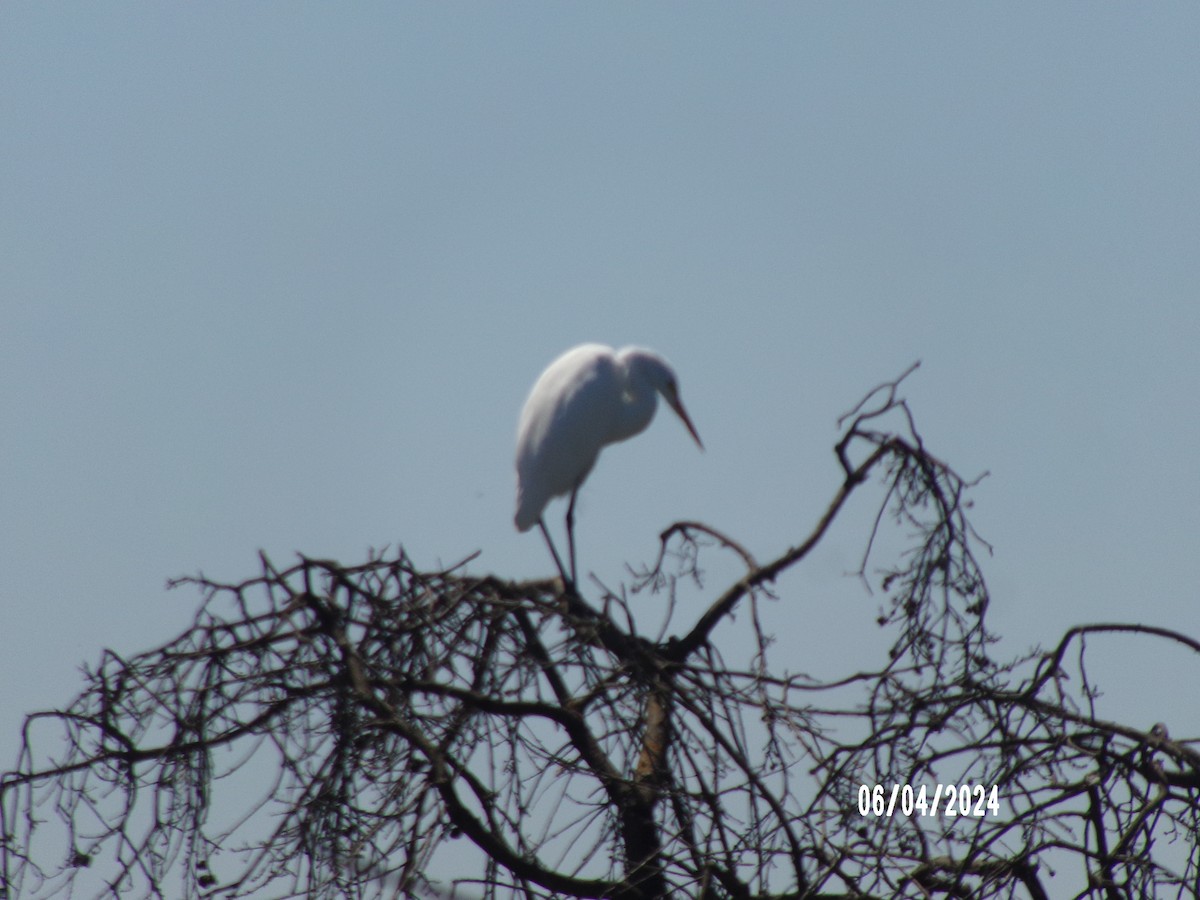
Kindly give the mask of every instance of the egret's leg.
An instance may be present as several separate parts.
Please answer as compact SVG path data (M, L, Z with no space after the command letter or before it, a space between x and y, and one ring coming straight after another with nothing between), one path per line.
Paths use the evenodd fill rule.
M561 560L557 552L554 544L545 525L543 520L539 517L538 524L557 567L564 581L568 580L568 576Z
M566 528L567 532L571 580L573 584L576 582L576 558L574 538L574 509L578 490L578 486L572 491L566 515Z

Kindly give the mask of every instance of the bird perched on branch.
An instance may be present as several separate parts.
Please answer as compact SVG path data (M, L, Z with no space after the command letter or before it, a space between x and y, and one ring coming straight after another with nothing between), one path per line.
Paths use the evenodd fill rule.
M570 494L566 517L571 583L575 582L574 507L578 489L591 471L602 448L641 433L653 419L660 393L682 421L700 448L704 447L681 401L674 371L664 358L647 349L629 346L618 351L600 344L583 344L563 353L543 371L533 387L523 409L518 428L516 460L518 479L515 525L523 533L538 524L563 577L568 577L543 521L543 513L551 498Z

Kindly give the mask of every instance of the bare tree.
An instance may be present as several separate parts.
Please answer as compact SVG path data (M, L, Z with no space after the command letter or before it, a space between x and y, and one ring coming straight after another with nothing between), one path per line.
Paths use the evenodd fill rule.
M260 575L237 585L186 578L205 598L192 628L159 648L128 660L107 651L69 708L28 717L19 765L0 784L2 896L56 896L64 890L126 896L420 896L621 898L1018 897L1098 897L1200 896L1200 757L1196 741L1098 719L1086 663L1088 637L1111 631L1200 650L1197 640L1165 629L1115 623L1074 627L1051 648L1000 663L985 622L989 597L975 551L986 547L966 519L968 483L926 449L898 389L903 377L874 390L845 418L835 450L843 476L811 534L766 564L711 526L682 521L664 531L659 559L623 589L580 592L564 580L517 582L469 574L465 565L423 573L398 551L352 567L307 557L282 571L264 556ZM891 644L876 666L827 679L778 671L772 664L771 598L778 577L809 559L853 494L882 489L859 571L886 597L877 617ZM684 578L701 582L701 558L726 551L744 569L686 628L652 639L638 632L626 599L630 591L673 593ZM753 639L744 660L725 659L721 638L737 618ZM883 545L903 540L892 561L879 561Z

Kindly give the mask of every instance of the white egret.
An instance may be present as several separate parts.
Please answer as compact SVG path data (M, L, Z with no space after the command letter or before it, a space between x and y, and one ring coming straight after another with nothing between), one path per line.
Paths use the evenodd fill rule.
M679 397L676 375L665 359L650 350L630 346L617 351L601 344L583 344L563 353L543 371L528 396L520 418L517 439L516 464L518 479L515 525L523 533L538 524L560 570L566 575L542 518L546 506L553 497L570 494L566 517L571 579L575 581L574 506L578 489L591 471L603 446L636 436L650 424L656 410L658 393L662 395L703 450L703 445Z

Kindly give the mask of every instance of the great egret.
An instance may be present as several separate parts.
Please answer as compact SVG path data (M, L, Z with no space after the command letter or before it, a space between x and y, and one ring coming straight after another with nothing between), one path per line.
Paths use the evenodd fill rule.
M518 426L516 461L518 480L515 525L521 533L539 525L560 571L565 572L541 516L552 498L570 493L566 517L571 579L575 581L574 506L578 489L589 474L603 446L630 438L644 430L654 417L659 393L677 414L702 450L702 443L679 397L677 380L671 367L658 353L632 346L616 351L607 346L588 343L564 352L542 372L526 400Z

